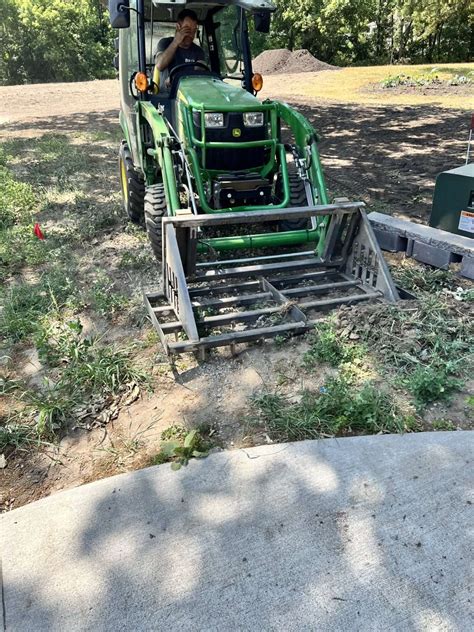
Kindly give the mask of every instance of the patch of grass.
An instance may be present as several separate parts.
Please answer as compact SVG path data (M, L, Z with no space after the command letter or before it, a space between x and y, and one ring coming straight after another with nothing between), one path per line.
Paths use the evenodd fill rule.
M5 452L8 448L21 449L33 443L35 439L34 432L30 425L18 423L0 423L0 453Z
M329 320L318 323L309 338L310 344L310 349L304 354L303 363L307 368L311 368L322 362L327 363L334 367L336 367L345 362L350 362L365 355L366 351L360 344L351 344L341 333L337 328L334 318Z
M390 380L395 379L411 393L419 406L435 401L449 399L450 395L462 387L464 377L474 364L474 355L472 343L474 336L474 323L469 301L457 299L445 289L439 293L428 291L421 294L418 301L389 306L373 306L357 308L352 312L351 322Z
M453 271L437 269L418 265L409 259L400 264L391 266L391 272L397 284L406 290L415 292L419 291L429 293L438 292L444 289L454 290L459 283L458 279Z
M119 263L119 267L123 269L133 269L137 270L149 267L155 262L150 250L143 248L138 250L131 250L124 252L121 259Z
M0 290L0 301L3 305L2 319L0 321L0 335L14 342L21 340L37 331L39 321L53 313L57 313L66 308L73 310L78 308L81 304L77 288L71 276L62 272L50 272L42 275L39 282L30 284L23 282Z
M329 71L318 73L315 77L311 76L302 84L298 86L298 93L302 96L346 103L365 104L379 103L384 104L418 105L431 104L435 100L439 107L472 110L472 98L470 94L440 94L427 91L427 94L417 93L401 94L386 90L372 90L371 86L376 85L394 73L411 75L428 71L435 67L438 76L444 79L444 69L455 70L461 75L474 70L474 63L464 64L438 64L430 67L425 65L403 65L391 66L346 67L336 71ZM289 98L294 90L294 86L289 81L287 86L282 84L280 77L267 77L266 88L269 94L277 88L282 98ZM448 73L445 78L450 78Z
M36 337L36 343L39 356L45 368L49 368L52 379L48 379L41 389L25 388L20 382L9 388L9 393L21 407L17 412L13 412L8 420L0 428L0 445L19 447L35 442L52 441L61 434L74 419L78 409L90 402L102 402L102 406L106 405L132 385L147 386L151 383L146 371L132 361L132 348L123 348L102 344L99 338L90 338L82 336L82 324L78 321L68 321L48 326L45 324Z
M48 386L40 391L36 391L29 389L25 390L20 394L20 398L25 405L25 408L22 416L29 416L33 419L33 423L30 427L30 441L33 439L37 441L47 441L54 440L55 436L66 426L75 403L73 393L57 385L48 384Z
M100 338L82 337L83 328L79 320L62 323L45 328L37 337L36 344L40 358L52 367L61 367L61 373L57 385L58 390L65 392L69 391L73 392L76 400L78 394L117 394L126 383L133 382L143 385L148 379L146 373L131 362L131 349L119 349L109 345L101 344Z
M167 462L171 462L171 469L177 470L184 466L186 466L191 458L203 458L207 456L210 448L212 447L209 441L205 439L199 429L195 429L188 431L181 426L173 425L163 431L161 437L164 442L161 446L159 453L152 459L152 465L159 465Z
M89 300L93 309L99 314L104 317L109 318L128 307L130 303L130 299L126 296L118 292L113 281L105 276L101 276L93 285L88 295Z
M468 75L473 75L474 73L473 65L464 65L460 64L452 67L448 65L432 66L421 68L420 72L424 74L429 73L437 73L441 72L442 74L447 76Z
M318 393L302 391L300 401L293 403L283 396L275 393L267 393L253 399L253 409L259 421L273 440L298 440L358 434L396 433L419 430L418 423L415 417L402 411L390 394L381 388L379 384L367 382L357 387L339 376L328 380Z
M5 167L0 165L0 230L8 228L16 224L32 223L32 214L39 202L32 186L26 183L20 182L13 177L9 170Z
M433 421L431 425L432 425L433 430L440 431L453 431L457 430L455 425L452 421L444 419L438 419Z
M429 74L407 75L402 73L397 75L392 75L381 81L380 85L384 88L388 89L401 86L415 87L419 87L434 84L440 84L442 83L438 76L438 75Z
M51 251L51 243L39 240L33 233L33 225L17 225L0 230L0 278L4 278L9 275L13 275L26 265L33 266L41 264L45 262L49 259Z
M404 384L406 388L414 397L417 404L423 406L436 401L449 401L451 397L454 393L462 388L464 381L452 375L450 371L449 367L432 365L428 366L421 365L412 370L404 380Z

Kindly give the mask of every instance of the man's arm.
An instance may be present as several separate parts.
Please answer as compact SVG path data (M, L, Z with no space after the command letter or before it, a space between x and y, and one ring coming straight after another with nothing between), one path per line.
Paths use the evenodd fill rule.
M190 35L191 31L189 27L185 26L181 27L178 25L176 29L176 33L174 38L167 48L163 52L158 51L155 61L157 69L161 72L167 68L173 60L178 48L185 38Z
M160 72L161 72L167 68L173 60L179 45L174 38L167 48L163 52L158 51L155 60L156 66Z

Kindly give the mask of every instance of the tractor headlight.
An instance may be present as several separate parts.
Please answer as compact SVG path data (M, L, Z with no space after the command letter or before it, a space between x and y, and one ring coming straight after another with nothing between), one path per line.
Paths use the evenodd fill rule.
M220 128L224 127L224 113L210 112L212 113L205 113L205 124L206 128Z
M260 127L264 125L264 112L247 112L242 115L245 127Z

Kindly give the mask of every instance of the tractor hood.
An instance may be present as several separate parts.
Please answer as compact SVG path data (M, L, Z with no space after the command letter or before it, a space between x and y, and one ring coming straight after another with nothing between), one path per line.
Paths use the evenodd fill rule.
M201 76L187 77L181 79L178 92L178 99L182 101L187 105L196 109L200 109L204 106L206 110L217 111L223 109L228 109L230 105L236 111L240 109L257 108L261 103L258 99L244 89L234 86L214 77Z

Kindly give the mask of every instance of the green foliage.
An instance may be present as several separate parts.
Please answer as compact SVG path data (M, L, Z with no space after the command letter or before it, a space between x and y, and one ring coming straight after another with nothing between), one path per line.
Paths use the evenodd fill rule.
M474 11L470 0L419 0L415 3L411 0L302 0L296 3L289 0L275 0L278 10L273 19L270 35L265 37L257 33L252 33L254 49L257 54L266 48L306 48L317 57L327 62L343 65L354 63L388 63L407 61L429 62L468 61L474 57L472 34L474 23Z
M441 82L437 75L429 75L411 76L403 74L398 74L400 75L391 76L381 82L382 88L392 88L401 86L414 87L418 87L433 84L440 84Z
M112 280L105 276L100 276L93 285L88 295L88 297L94 310L102 316L108 319L128 306L130 302L129 298L118 292Z
M414 396L416 401L420 406L424 406L435 401L445 400L449 400L452 394L462 388L464 382L452 375L449 366L435 365L425 366L421 365L414 369L404 381L407 390Z
M49 315L58 313L65 308L75 309L81 304L79 298L77 289L71 277L61 272L50 272L42 276L39 282L30 284L24 282L13 285L10 289L4 288L0 289L0 300L3 304L3 312L0 321L0 335L14 342L22 340L27 336L37 331L39 321Z
M2 0L2 25L0 29L0 84L33 83L59 81L77 81L114 76L112 68L113 48L113 32L109 25L107 15L99 0L76 0L72 2L68 0Z
M398 285L405 289L416 293L419 291L429 293L433 293L445 289L454 289L458 282L455 274L450 270L443 270L417 265L412 265L411 262L404 265L393 266L391 270L394 277Z
M139 248L141 249L129 250L124 252L119 263L119 267L123 269L131 269L138 270L149 267L154 264L154 260L149 250L145 248Z
M109 345L102 345L99 338L86 337L82 335L82 326L79 320L49 324L45 323L36 336L36 346L41 360L51 367L61 367L61 375L56 387L62 392L74 393L74 400L80 394L115 394L120 391L124 384L131 382L144 383L147 379L146 374L130 362L130 349L117 349Z
M5 166L1 164L1 153L0 156L0 230L8 228L15 224L31 222L32 213L37 203L37 198L31 185L17 181Z
M372 382L366 382L359 386L353 384L343 377L339 376L328 380L318 393L303 391L300 402L292 403L282 395L271 393L264 394L254 399L253 406L258 418L272 438L276 440L297 440L335 436L344 436L356 433L369 434L413 431L419 428L414 416L402 412L390 394L384 391L379 385Z
M382 368L390 373L397 371L397 381L411 393L419 407L438 400L445 400L462 387L463 379L474 366L474 357L472 343L474 336L474 325L469 291L449 291L445 285L452 288L449 273L426 271L426 279L412 275L413 287L425 287L418 291L420 298L413 304L400 304L395 306L371 307L369 313L364 313L365 323L360 318L354 321L362 338L369 349L378 360ZM444 288L437 294L433 288L440 286Z
M365 355L365 349L360 345L352 344L346 339L342 337L336 326L334 319L326 321L322 321L315 326L315 330L310 337L310 348L305 354L303 360L305 366L309 368L314 366L320 362L324 362L336 367L345 362L350 362Z
M100 339L83 336L83 329L79 320L50 324L46 318L37 327L35 342L39 357L44 367L51 369L55 380L47 379L41 389L28 388L24 389L20 383L12 385L4 382L0 393L9 395L21 405L21 410L12 413L8 419L0 424L0 449L7 446L20 447L36 442L54 440L74 418L78 407L83 407L85 402L104 401L123 392L130 384L139 385L149 385L149 375L131 360L131 348L124 349L109 345L101 344Z
M431 425L432 425L433 430L442 431L453 431L457 430L455 425L452 421L445 419L438 419L433 421Z
M207 456L209 451L210 446L198 429L188 431L181 426L173 425L163 431L161 438L165 441L161 446L160 452L154 457L152 463L155 465L171 462L171 468L178 471L182 466L186 466L191 458L203 458Z
M5 451L9 447L17 448L22 448L31 443L35 440L34 431L29 424L11 423L2 424L0 421L0 453Z
M432 85L451 85L455 86L462 85L466 85L472 83L472 73L468 73L467 75L459 74L455 74L446 80L442 80L435 74L431 73L427 74L427 73L415 75L407 75L402 73L402 74L391 76L381 82L381 86L386 89L402 86L411 87L424 87Z

